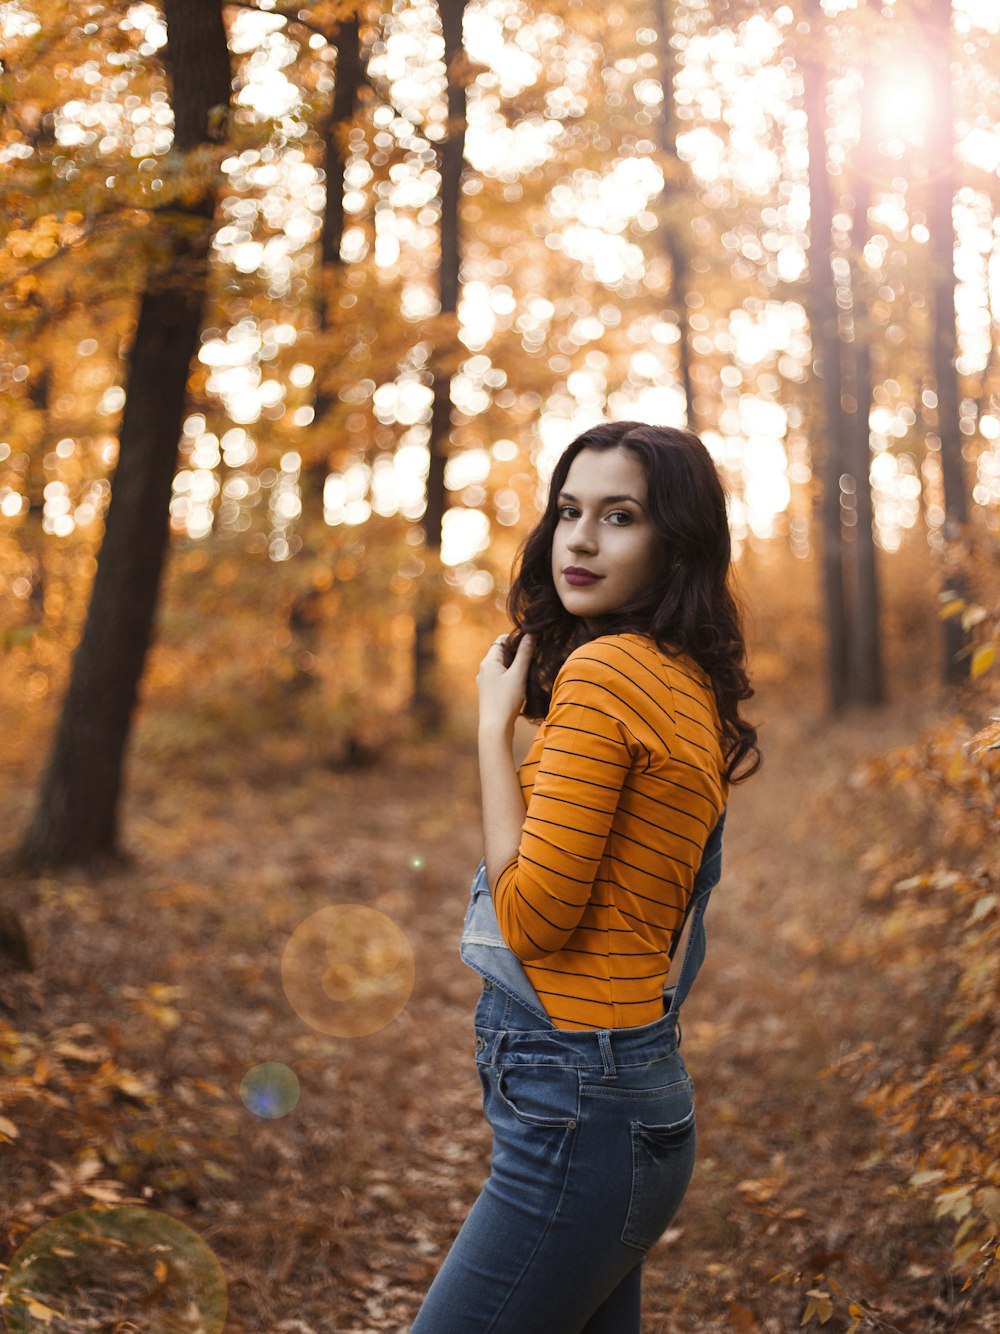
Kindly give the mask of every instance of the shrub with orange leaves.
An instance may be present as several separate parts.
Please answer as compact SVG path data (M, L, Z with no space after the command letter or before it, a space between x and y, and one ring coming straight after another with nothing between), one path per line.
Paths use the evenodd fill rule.
M917 745L893 753L867 769L864 781L902 784L917 801L922 833L921 870L901 880L886 876L872 888L886 909L879 931L880 959L900 981L903 1002L931 1019L914 1037L895 1035L890 1049L856 1054L852 1063L856 1077L869 1083L865 1101L890 1131L890 1152L913 1189L928 1194L936 1218L953 1225L951 1263L969 1289L978 1282L1000 1283L1000 1116L996 1115L1000 1080L1000 718L971 738L961 718L934 730Z

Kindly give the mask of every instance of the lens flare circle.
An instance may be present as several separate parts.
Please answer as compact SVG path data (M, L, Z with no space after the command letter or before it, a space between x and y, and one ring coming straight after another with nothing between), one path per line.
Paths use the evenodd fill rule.
M300 1094L299 1080L291 1068L281 1062L264 1062L253 1067L244 1075L239 1087L241 1100L251 1113L264 1119L277 1119L290 1113L298 1103Z
M401 1012L411 995L415 974L414 956L409 941L400 927L384 913L364 905L344 904L322 908L308 917L295 929L282 954L281 973L286 996L295 1013L314 1029L331 1036L348 1037L367 1036L385 1027Z
M57 1328L140 1328L147 1334L222 1334L227 1312L227 1287L219 1261L199 1235L167 1214L139 1206L91 1206L55 1218L32 1233L15 1252L0 1290L6 1334L37 1334Z

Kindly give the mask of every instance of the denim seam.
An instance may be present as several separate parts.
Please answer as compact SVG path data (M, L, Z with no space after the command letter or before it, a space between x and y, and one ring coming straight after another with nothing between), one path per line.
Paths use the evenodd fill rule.
M636 1216L642 1203L639 1142L640 1132L644 1130L657 1130L665 1133L683 1128L687 1131L695 1126L695 1110L693 1106L691 1111L678 1121L660 1126L653 1126L637 1121L630 1121L629 1129L632 1157L632 1182L628 1209L620 1237L622 1243L646 1253L655 1243L655 1237L650 1241L640 1239L636 1230ZM630 1240L625 1234L631 1231L636 1240ZM684 1144L689 1137L685 1132Z
M531 1057L521 1056L510 1048L510 1044L503 1044L506 1064L534 1068L563 1068L587 1071L603 1072L603 1066L598 1062L542 1057ZM675 1046L669 1052L651 1059L626 1063L616 1062L617 1074L635 1069L649 1069L663 1062L669 1061L677 1056L679 1049ZM481 1029L488 1047L499 1031L486 1028ZM497 1051L501 1050L498 1044Z
M579 1125L570 1129L568 1126L564 1132L572 1137L558 1201L537 1241L535 1246L520 1272L516 1281L510 1288L502 1304L498 1309L486 1332L488 1334L497 1329L499 1321L507 1307L515 1291L522 1281L535 1260L561 1210L571 1169L578 1137Z
M652 1100L685 1087L693 1093L693 1086L690 1079L682 1079L670 1084L650 1087L645 1089L611 1088L598 1084L594 1085L582 1084L580 1090L581 1098L588 1096L610 1100L617 1098L625 1100Z
M577 1095L577 1103L575 1115L564 1118L551 1118L535 1117L528 1113L519 1110L503 1090L502 1077L508 1067L497 1065L495 1066L496 1076L496 1091L499 1098L521 1124L542 1129L574 1129L578 1126L581 1114L580 1107L580 1086L578 1080Z

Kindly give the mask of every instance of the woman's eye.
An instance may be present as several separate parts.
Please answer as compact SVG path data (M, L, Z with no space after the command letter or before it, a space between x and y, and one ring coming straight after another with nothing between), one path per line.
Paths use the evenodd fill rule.
M624 528L625 524L632 523L632 516L628 510L611 510L607 516L612 522L612 527L619 528ZM560 519L575 519L579 511L574 504L562 504L555 512Z

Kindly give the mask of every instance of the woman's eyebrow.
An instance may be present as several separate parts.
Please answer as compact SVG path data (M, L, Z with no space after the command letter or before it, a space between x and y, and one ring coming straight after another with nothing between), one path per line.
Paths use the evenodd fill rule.
M640 508L643 508L642 503L632 496L625 494L611 495L603 497L598 503L600 504L619 503L624 501L628 501L636 505ZM575 496L565 491L561 491L558 498L567 500L575 503L579 503Z

